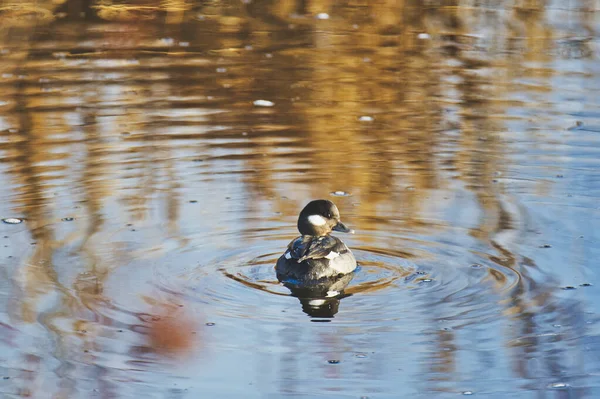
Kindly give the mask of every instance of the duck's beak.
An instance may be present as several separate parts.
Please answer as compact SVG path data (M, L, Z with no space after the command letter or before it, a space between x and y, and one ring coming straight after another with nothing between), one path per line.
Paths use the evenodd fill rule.
M353 234L354 232L354 230L350 229L344 224L340 221L338 221L338 222L332 229L332 230L346 233L350 233Z

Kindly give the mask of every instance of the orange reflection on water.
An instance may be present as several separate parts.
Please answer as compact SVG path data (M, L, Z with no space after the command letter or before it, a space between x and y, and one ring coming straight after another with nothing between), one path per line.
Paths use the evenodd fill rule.
M147 323L148 333L148 344L150 348L158 354L180 358L185 357L198 348L198 323L180 306L167 303L156 303L151 311L152 317Z

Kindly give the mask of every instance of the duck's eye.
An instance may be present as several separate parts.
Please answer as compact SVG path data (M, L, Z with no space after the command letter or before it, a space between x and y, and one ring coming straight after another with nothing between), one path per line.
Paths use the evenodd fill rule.
M332 217L331 213L326 213L325 216L330 219Z

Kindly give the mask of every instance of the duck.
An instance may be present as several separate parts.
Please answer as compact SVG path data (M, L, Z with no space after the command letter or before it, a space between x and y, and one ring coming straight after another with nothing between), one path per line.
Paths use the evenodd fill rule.
M353 254L343 241L336 237L331 235L332 231L347 233L355 233L340 220L340 213L336 205L328 200L320 199L309 202L301 211L298 218L297 227L301 235L290 242L286 250L278 259L275 267L278 280L282 282L292 283L293 285L320 284L325 280L353 273L357 267L357 263Z

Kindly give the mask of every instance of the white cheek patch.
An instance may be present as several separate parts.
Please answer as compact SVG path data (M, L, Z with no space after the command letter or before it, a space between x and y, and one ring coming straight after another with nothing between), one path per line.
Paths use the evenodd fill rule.
M332 251L327 255L324 257L330 260L337 258L340 254L338 252Z
M284 255L285 259L289 259L287 260L291 259L291 255L290 251L286 252Z
M317 226L322 226L326 224L328 222L322 216L318 215L310 215L308 218L308 220L312 225Z

